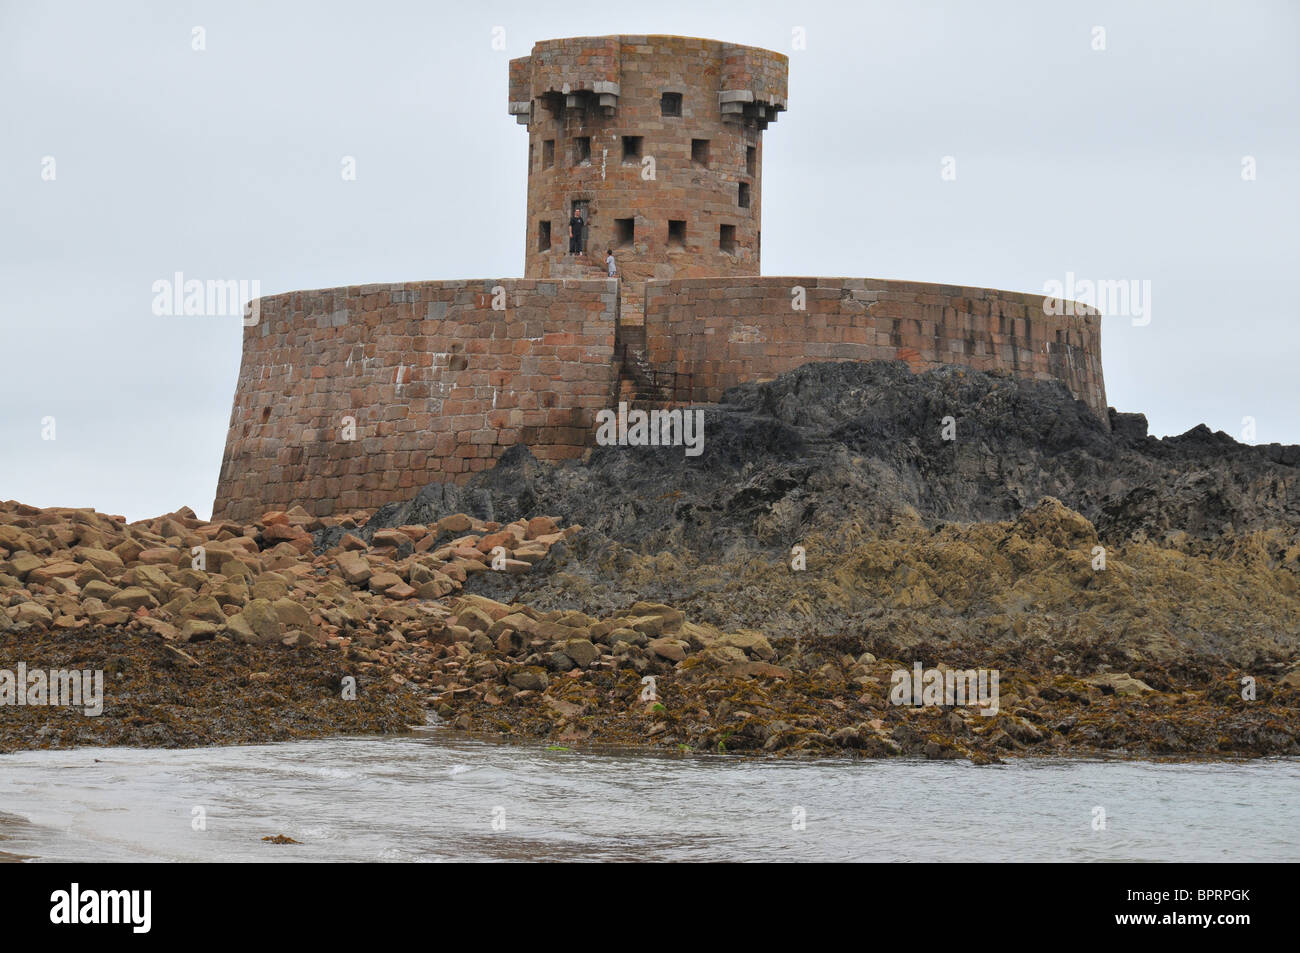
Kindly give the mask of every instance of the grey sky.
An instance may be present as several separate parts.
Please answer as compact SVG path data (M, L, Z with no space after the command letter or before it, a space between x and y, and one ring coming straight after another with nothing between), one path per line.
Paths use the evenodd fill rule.
M1102 331L1109 403L1148 414L1155 434L1179 433L1200 422L1240 437L1244 416L1256 419L1256 442L1300 443L1300 278L1300 5L1288 2L811 4L591 3L56 3L0 2L0 498L42 505L84 505L138 519L189 504L203 517L210 512L240 358L239 318L154 316L152 283L180 271L190 278L259 280L263 294L370 282L519 276L524 254L526 132L506 112L507 62L543 38L616 33L681 33L756 45L790 54L790 109L765 133L763 273L898 278L1041 292L1050 279L1151 281L1151 323L1107 317ZM1255 157L1257 180L1242 181L1242 157ZM356 157L356 181L340 176L343 156ZM944 156L956 158L956 180L940 178ZM492 27L505 27L506 50L492 50ZM192 50L192 28L205 29L206 51ZM806 30L806 50L791 49L794 27ZM41 439L44 417L55 417L55 440ZM44 157L55 158L55 179L42 180ZM1093 50L1096 26L1105 28L1105 51Z

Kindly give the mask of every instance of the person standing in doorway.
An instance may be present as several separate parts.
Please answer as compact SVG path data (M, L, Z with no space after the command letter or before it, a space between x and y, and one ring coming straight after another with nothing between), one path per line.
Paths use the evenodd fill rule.
M574 208L569 223L569 255L579 254L582 250L582 238L584 225L581 208Z
M607 249L605 261L608 277L613 278L617 277L617 273L616 262L611 249Z

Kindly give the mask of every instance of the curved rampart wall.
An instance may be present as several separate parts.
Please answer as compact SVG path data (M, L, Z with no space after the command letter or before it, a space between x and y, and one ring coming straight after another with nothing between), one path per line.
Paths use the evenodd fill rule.
M812 360L904 360L915 372L948 363L1062 382L1105 421L1108 417L1100 357L1100 315L1079 305L1078 315L1048 315L1041 295L877 279L730 276L624 284L622 303L616 281L529 279L424 282L291 293L260 299L260 323L245 329L243 356L213 516L246 521L264 511L299 504L320 515L407 499L426 482L463 479L492 465L505 448L523 442L542 460L577 458L593 442L595 411L614 406L621 378L634 379L643 368L676 383L676 401L715 402L734 383L768 379ZM645 345L638 368L621 368L614 346L621 303L634 315L643 302Z
M745 381L768 379L813 360L904 360L915 372L947 364L964 364L983 371L1003 370L1025 378L1060 380L1104 420L1108 419L1100 352L1100 313L1073 302L1066 302L1076 315L1045 314L1042 295L975 288L877 279L763 276L740 279L729 277L647 281L645 296L646 362L658 372L676 374L676 394L697 402L715 402L726 388Z
M261 299L259 324L244 329L243 355L214 507L214 518L249 519L267 510L297 503L319 515L409 498L413 489L439 479L457 479L490 466L506 447L523 441L543 460L580 455L592 431L594 411L609 405L618 289L614 281L509 279L417 282L289 293Z

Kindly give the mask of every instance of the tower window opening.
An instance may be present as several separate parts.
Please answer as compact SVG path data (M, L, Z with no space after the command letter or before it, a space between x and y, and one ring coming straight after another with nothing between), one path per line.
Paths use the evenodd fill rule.
M738 205L742 208L750 208L750 183L742 182L738 184Z
M543 169L553 168L555 160L555 139L548 139L543 141L542 164Z
M748 175L752 176L756 176L756 147L751 146L746 148L746 170Z
M545 252L549 251L551 244L551 223L548 219L539 221L538 236L538 252Z
M642 151L643 137L639 136L622 136L622 161L625 163L639 163L642 157Z
M710 140L706 139L692 139L691 144L691 158L694 163L707 167L709 163L709 148Z
M617 247L630 247L634 242L635 233L634 222L634 218L620 218L615 220L615 239Z
M723 253L735 255L736 250L736 242L735 237L736 229L735 225L730 225L724 224L720 226L719 241L719 248Z
M668 242L669 246L684 247L685 243L686 229L686 224L685 220L669 220L668 225Z
M682 114L682 104L683 98L681 93L666 92L661 95L661 115L667 117L680 117Z
M573 138L573 164L578 165L584 162L589 162L591 158L591 137L587 136Z

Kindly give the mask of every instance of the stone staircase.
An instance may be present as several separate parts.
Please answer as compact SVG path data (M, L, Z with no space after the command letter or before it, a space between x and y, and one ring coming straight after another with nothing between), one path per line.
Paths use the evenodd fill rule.
M639 407L662 407L682 404L691 401L690 377L652 367L646 358L646 333L644 323L624 324L621 318L615 334L615 359L618 370L617 391L618 399Z
M617 371L615 389L616 399L640 407L661 407L689 402L691 393L689 377L652 367L647 359L647 346L644 313L645 283L619 278L618 318L615 333L615 360ZM563 256L549 264L549 277L553 279L576 279L589 280L606 278L605 265L587 255Z

